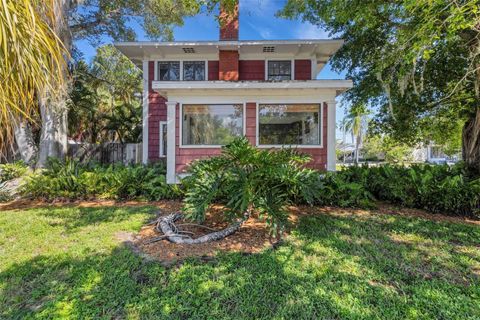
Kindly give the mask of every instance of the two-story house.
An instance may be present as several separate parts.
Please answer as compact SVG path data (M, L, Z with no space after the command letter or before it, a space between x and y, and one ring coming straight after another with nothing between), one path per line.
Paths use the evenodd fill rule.
M178 183L190 161L219 154L222 146L239 136L246 136L252 144L260 148L294 147L312 155L311 167L322 170L335 170L335 97L353 85L350 80L316 80L317 76L329 59L342 45L342 40L239 40L238 6L232 14L221 9L220 20L220 41L136 42L116 42L115 46L135 63L143 68L144 90L143 115L143 161L147 163L165 158L167 166L167 183Z

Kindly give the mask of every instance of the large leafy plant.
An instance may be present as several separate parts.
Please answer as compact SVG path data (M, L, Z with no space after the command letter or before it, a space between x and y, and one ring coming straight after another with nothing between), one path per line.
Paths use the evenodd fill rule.
M246 138L239 138L222 148L221 156L195 161L189 168L190 176L184 179L188 190L185 196L183 210L187 218L201 222L205 219L206 212L213 202L223 202L225 206L225 213L228 218L235 219L244 219L254 213L258 213L259 217L265 220L273 234L280 236L288 222L288 205L299 201L313 204L319 192L319 174L315 171L305 167L311 158L292 149L262 150L251 146Z

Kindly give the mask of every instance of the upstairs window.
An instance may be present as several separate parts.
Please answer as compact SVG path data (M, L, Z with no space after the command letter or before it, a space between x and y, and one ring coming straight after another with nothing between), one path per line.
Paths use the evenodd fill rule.
M183 64L183 80L188 81L204 81L205 79L205 61L185 61Z
M162 61L158 62L158 80L161 81L179 81L180 79L180 62L176 61Z
M285 61L268 61L268 80L292 80L292 74L291 61L287 60Z

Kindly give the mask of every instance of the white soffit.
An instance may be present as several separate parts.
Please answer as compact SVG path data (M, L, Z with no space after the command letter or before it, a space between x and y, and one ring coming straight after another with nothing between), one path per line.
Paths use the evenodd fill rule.
M166 59L171 58L180 59L218 59L218 50L238 50L242 59L266 59L286 56L315 58L320 65L325 62L343 45L343 40L325 39L313 39L311 40L256 40L250 41L246 40L238 41L189 41L167 42L118 42L114 43L115 47L137 64L140 61L145 60ZM274 47L274 52L265 52L263 47Z

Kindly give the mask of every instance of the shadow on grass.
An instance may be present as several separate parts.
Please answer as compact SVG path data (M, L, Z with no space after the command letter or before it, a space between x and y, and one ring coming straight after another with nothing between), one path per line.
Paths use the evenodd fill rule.
M190 260L177 268L165 269L155 262L146 262L124 247L117 248L109 253L88 255L82 257L66 254L55 256L39 256L20 264L13 265L0 274L0 318L12 319L34 316L40 318L126 318L130 317L166 319L207 318L250 319L254 318L317 319L425 318L474 319L480 316L478 306L479 282L471 269L472 259L455 250L449 239L454 238L466 246L476 246L478 230L473 227L456 225L448 226L420 220L391 217L372 218L364 220L353 217L322 216L302 218L294 236L276 251L268 250L256 255L222 254L214 262L206 263ZM427 270L448 270L455 264L461 269L461 275L468 281L458 281L458 274L440 277L435 275L428 278L419 268ZM412 234L421 239L433 239L435 246L399 242L393 235L407 236ZM106 218L91 217L79 224L83 225L108 220L108 209ZM78 227L77 219L67 220L71 228ZM437 254L437 260L428 252Z
M143 207L131 206L115 207L66 207L64 211L60 208L43 208L38 213L46 218L48 218L49 224L63 226L66 230L71 231L91 225L96 225L104 223L119 223L131 219L132 215L139 214L150 213L150 219L155 218L155 211L153 206L141 206Z

